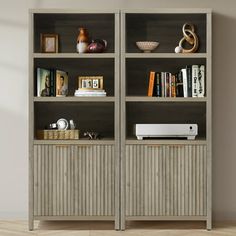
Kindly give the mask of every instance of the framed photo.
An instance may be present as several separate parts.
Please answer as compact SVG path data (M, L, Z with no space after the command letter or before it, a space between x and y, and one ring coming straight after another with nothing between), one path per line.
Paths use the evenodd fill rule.
M37 96L40 97L50 96L51 94L50 82L51 80L51 74L50 70L42 68L37 68Z
M46 53L57 53L58 51L58 34L41 34L41 41L40 39L41 43L41 52Z
M79 85L79 89L92 90L99 90L103 89L103 76L80 76L79 79L78 83Z
M56 70L56 96L67 96L68 94L68 73L64 71L58 70Z

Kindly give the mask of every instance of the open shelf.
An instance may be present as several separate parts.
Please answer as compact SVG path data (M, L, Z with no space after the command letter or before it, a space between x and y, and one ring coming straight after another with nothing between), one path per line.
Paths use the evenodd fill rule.
M83 138L83 133L87 131L93 131L98 133L101 135L101 139L114 139L114 131L115 127L114 123L115 117L114 112L114 108L115 104L110 102L104 102L100 103L88 101L88 102L77 103L73 102L72 103L65 101L67 102L53 102L35 103L35 107L34 111L35 117L35 130L42 130L46 128L49 124L54 123L60 118L64 118L68 121L73 119L76 125L76 129L80 129L80 137Z
M82 27L86 28L88 32L90 40L93 39L103 39L107 40L107 47L106 52L110 53L114 53L115 49L115 17L114 13L91 13L93 14L85 13L80 14L72 13L58 13L54 14L50 13L38 14L36 13L34 16L34 52L39 54L40 50L40 33L52 33L59 34L59 52L66 53L76 53L76 42L78 34L78 29Z
M200 40L198 52L202 53L206 53L206 14L198 13L200 14L180 14L138 13L126 13L125 17L126 27L126 52L131 53L139 53L141 52L136 45L136 41L157 41L161 44L152 52L168 53L172 53L179 42L183 36L182 29L183 25L187 22L191 22L195 27L195 31Z
M36 68L53 69L61 70L67 72L68 72L68 96L74 96L75 89L78 89L78 76L103 76L103 83L104 89L108 96L114 96L115 82L115 58L34 58L34 68L36 72ZM34 83L35 90L34 95L36 95L36 74L35 77L35 85Z

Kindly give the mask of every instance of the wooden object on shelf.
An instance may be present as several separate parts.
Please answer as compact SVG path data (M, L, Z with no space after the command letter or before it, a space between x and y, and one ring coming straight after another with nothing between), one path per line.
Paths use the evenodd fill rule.
M36 134L36 138L38 139L49 140L62 140L75 139L79 139L79 130L37 130Z

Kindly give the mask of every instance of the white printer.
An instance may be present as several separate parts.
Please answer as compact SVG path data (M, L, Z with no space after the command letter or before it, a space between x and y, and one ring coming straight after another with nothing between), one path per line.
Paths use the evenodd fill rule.
M138 140L142 140L144 138L186 138L189 140L194 140L196 136L197 134L198 136L198 125L196 124L136 124L135 127L135 136L136 134Z

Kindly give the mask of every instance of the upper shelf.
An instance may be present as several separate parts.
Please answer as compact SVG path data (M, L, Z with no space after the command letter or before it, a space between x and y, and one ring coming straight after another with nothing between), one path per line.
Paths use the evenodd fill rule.
M40 34L58 34L59 52L64 53L76 53L76 49L77 39L79 32L79 28L86 28L89 36L89 41L96 39L103 39L107 41L107 45L106 52L111 53L115 52L116 45L115 39L118 33L118 26L115 22L116 17L117 17L115 13L75 13L71 12L67 13L40 13L42 12L33 14L34 29L32 33L33 33L34 43L33 42L34 49L32 50L36 53L41 53L40 43Z
M181 53L177 54L178 53L126 53L125 56L127 58L205 58L207 57L207 53L184 53L186 54Z
M76 59L83 58L114 58L116 54L114 53L85 53L81 54L77 53L34 53L33 56L35 58L78 58Z
M157 53L170 53L174 52L176 46L178 46L180 41L183 37L183 33L182 28L185 23L190 23L194 25L194 30L199 40L199 44L198 53L207 53L207 18L206 13L197 13L199 14L185 13L181 14L177 13L168 13L164 14L152 12L153 13L128 13L124 14L122 20L125 31L120 33L124 34L123 35L123 39L125 42L124 46L127 53L139 53L140 51L136 45L136 41L155 41L159 42L159 46L152 52ZM192 46L185 43L184 42L183 47L189 50Z

